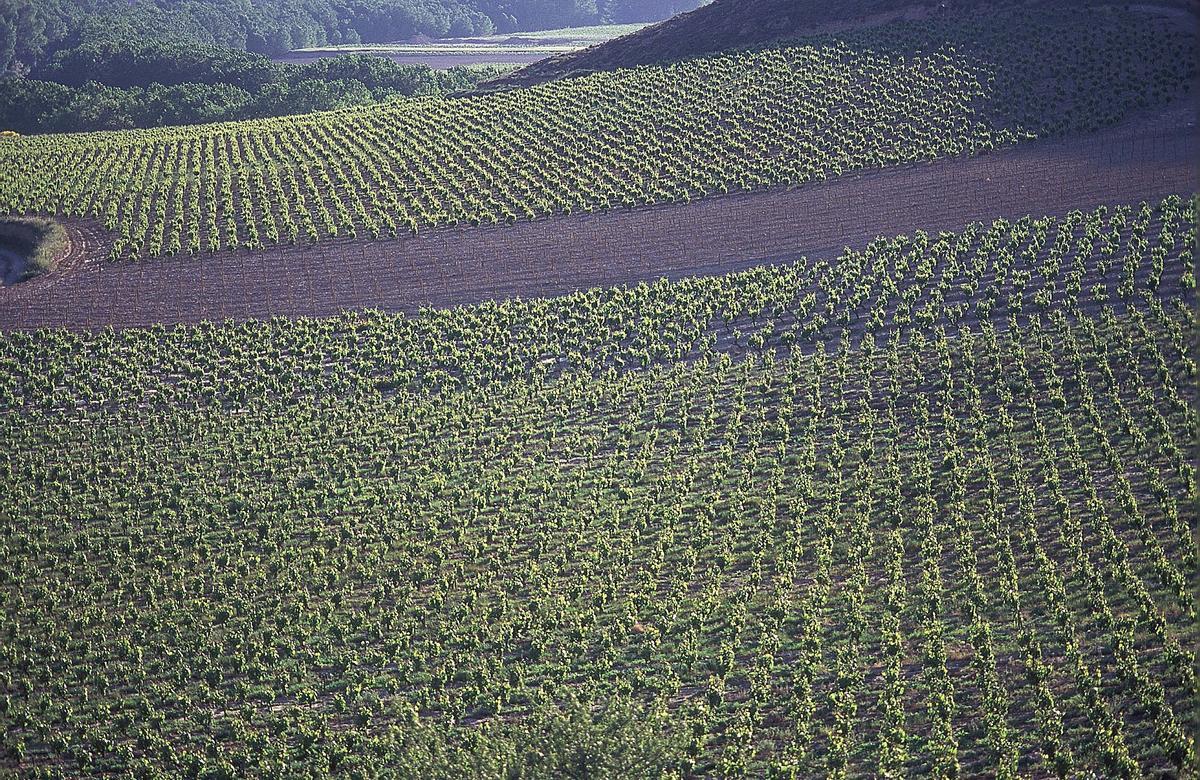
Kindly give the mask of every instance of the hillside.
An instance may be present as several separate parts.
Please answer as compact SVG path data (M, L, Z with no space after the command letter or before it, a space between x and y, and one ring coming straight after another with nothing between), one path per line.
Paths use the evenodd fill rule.
M0 129L0 778L7 780L1047 780L1200 778L1200 326L1196 265L1200 244L1200 37L1191 0L724 0L579 54L545 62L494 88L362 57L291 67L239 50L422 35L411 47L486 46L485 30L666 14L701 0L0 0L0 69L32 76L0 77L11 108L105 130L28 136ZM215 111L204 89L252 101Z
M0 329L142 327L209 321L333 316L343 311L367 309L415 314L427 307L449 307L511 297L552 297L591 287L736 271L805 254L830 259L846 247L864 248L876 237L920 228L932 234L959 229L973 221L1033 213L1064 214L1073 209L1162 197L1195 189L1200 181L1195 151L1200 145L1194 110L1182 103L1152 116L1086 135L1020 145L988 154L885 169L797 188L764 190L601 214L584 212L487 227L461 226L373 240L349 237L247 251L218 253L200 262L187 255L157 258L152 262L101 262L107 243L100 225L75 219L67 223L72 252L58 260L56 272L0 290Z
M547 58L493 81L494 85L532 85L569 75L683 59L798 36L824 21L860 15L876 8L898 5L898 0L858 0L848 3L820 3L808 7L793 0L716 0L688 13L681 14L630 35L581 50Z
M877 25L904 19L922 19L995 12L1005 7L1049 7L1065 9L1111 5L1105 0L877 0L847 0L839 3L822 0L718 0L627 36L585 49L549 58L493 80L495 86L529 85L590 72L676 61L739 48L755 47L817 33ZM1154 7L1195 8L1186 0L1169 0Z
M923 17L944 7L946 3L933 0L849 0L845 2L825 2L817 0L715 0L709 4L622 38L582 50L546 59L493 81L497 85L528 85L588 72L674 61L738 48L757 46L822 31L875 21Z
M496 302L409 317L356 312L341 317L73 333L49 329L0 339L0 625L0 772L16 777L610 778L1188 776L1197 763L1195 468L1195 200L1190 197L972 225L958 232L879 239L864 250L725 276L585 291L553 300Z
M113 258L189 254L344 236L374 237L455 225L481 225L694 199L707 195L815 182L852 172L986 151L1035 139L1097 129L1187 93L1196 75L1196 36L1144 15L1115 11L1098 15L1085 30L1077 30L1070 14L1041 12L883 26L755 52L732 53L665 66L621 70L529 88L454 99L428 99L303 117L152 131L39 137L0 141L0 211L96 217L114 234Z

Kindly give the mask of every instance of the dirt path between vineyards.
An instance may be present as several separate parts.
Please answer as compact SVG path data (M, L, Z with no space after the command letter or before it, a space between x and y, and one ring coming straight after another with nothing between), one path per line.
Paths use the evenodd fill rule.
M496 298L550 296L593 286L732 271L807 254L828 255L846 246L860 247L878 235L958 229L973 221L1035 214L1060 214L1075 209L1200 191L1200 139L1191 102L1087 137L1029 144L974 158L957 158L856 175L791 190L771 190L603 214L556 217L508 226L435 230L416 237L376 241L335 240L306 246L118 263L103 262L106 240L95 224L70 223L71 256L56 273L0 290L0 330L61 326L71 328L125 327L209 320L329 315L360 308L413 312L423 305L449 306Z

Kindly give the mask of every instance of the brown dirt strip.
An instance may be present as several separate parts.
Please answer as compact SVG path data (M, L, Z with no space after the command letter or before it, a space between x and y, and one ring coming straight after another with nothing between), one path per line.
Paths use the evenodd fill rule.
M389 241L337 240L308 245L118 263L103 262L106 241L94 224L71 223L72 254L58 272L0 291L0 331L59 326L80 329L281 316L325 316L360 308L413 312L423 305L449 306L499 298L552 296L583 288L697 274L722 273L807 254L828 256L845 246L860 247L879 235L958 229L973 221L1067 212L1075 209L1200 191L1200 137L1191 103L1085 137L1025 145L979 157L951 159L850 176L793 190L769 190L603 214L565 216L496 227L444 229Z

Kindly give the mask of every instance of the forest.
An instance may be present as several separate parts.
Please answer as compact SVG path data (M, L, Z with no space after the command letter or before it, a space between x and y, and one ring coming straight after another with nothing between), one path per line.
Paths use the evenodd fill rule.
M90 42L168 40L217 45L265 54L280 54L292 49L312 46L395 41L421 35L433 38L460 37L598 24L656 21L699 6L702 0L337 0L283 0L267 3L244 0L131 0L0 0L0 72L25 73L59 50Z
M0 128L29 133L128 129L270 117L364 105L400 97L447 94L470 89L503 69L493 67L456 67L439 71L428 66L399 64L381 57L349 54L301 65L275 62L263 55L226 48L157 41L143 44L105 41L61 51L26 77L0 78Z
M351 0L348 8L327 0L299 0L266 4L237 0L195 0L170 4L163 0L88 0L68 4L53 0L0 0L0 130L33 133L128 129L282 116L382 102L395 97L451 93L468 89L503 72L502 68L451 68L446 72L359 56L301 66L274 62L269 57L310 46L388 42L415 38L461 37L599 24L654 21L696 7L699 0Z

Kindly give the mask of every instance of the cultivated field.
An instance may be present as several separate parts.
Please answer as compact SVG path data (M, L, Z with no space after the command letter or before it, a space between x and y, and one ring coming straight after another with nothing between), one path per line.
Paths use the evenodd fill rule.
M823 184L703 199L691 203L540 220L493 227L442 228L391 241L338 240L310 246L222 253L200 262L190 258L162 258L152 262L104 263L105 237L93 224L73 225L77 248L62 271L0 291L0 329L119 327L278 316L330 316L349 308L415 312L423 305L448 306L497 298L558 295L587 287L701 273L720 273L801 255L830 256L845 246L862 247L875 237L920 228L931 232L960 229L969 222L1001 215L1016 218L1031 212L1064 214L1071 209L1193 191L1200 186L1195 102L1188 100L1161 112L1097 133L1051 142L1038 142L982 156L953 159L840 178Z
M274 120L120 133L0 140L0 211L56 215L67 242L55 271L0 289L0 776L46 780L98 777L197 779L730 778L1199 778L1200 336L1196 291L1200 182L1196 34L1173 7L1094 8L936 12L926 18L657 66L600 73L524 89ZM718 0L693 17L747 33L746 0ZM832 15L893 4L855 0ZM663 28L682 41L688 17Z
M1197 767L1195 469L1195 200L1173 199L974 226L962 232L882 240L834 259L538 301L493 303L412 317L373 314L115 332L10 334L0 345L4 490L0 497L4 768L29 776L129 773L226 777L300 775L458 777L466 766L490 776L552 760L593 761L601 776L1082 776L1186 775Z
M713 57L662 67L616 71L524 89L456 99L433 98L325 114L211 126L17 139L0 143L0 211L96 217L114 236L114 258L210 253L223 249L417 233L436 227L512 223L565 213L600 213L648 204L689 201L706 195L816 182L853 172L1001 148L1028 140L1099 129L1183 95L1196 77L1196 35L1176 20L1112 10L1081 30L1072 16L1053 12L1001 14L970 21L893 25L815 39L803 45Z

